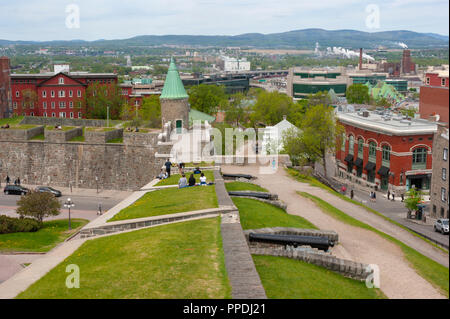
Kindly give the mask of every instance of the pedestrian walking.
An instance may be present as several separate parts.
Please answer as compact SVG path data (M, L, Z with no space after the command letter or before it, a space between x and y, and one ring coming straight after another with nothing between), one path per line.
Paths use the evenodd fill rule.
M395 193L393 190L392 195L392 201L395 201Z
M167 160L165 164L167 175L168 173L168 177L170 177L172 163L171 163L169 158L167 158Z
M405 194L401 193L401 202L405 201L404 200L404 195Z
M390 192L388 189L387 194L387 198L389 201L390 197Z
M373 192L373 201L376 202L376 192Z
M354 192L353 188L350 192L350 197L352 200L354 196Z
M17 180L17 184L20 185L21 185L20 179L18 176Z
M98 206L98 210L97 215L102 215L102 203L99 203Z
M6 184L9 185L10 183L10 179L9 175L7 175L6 180Z

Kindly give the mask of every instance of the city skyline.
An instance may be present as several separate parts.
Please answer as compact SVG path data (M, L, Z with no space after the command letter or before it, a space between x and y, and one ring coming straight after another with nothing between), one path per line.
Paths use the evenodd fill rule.
M288 0L281 4L266 0L258 1L253 0L241 1L234 0L225 2L210 0L155 0L149 1L137 0L124 4L116 0L96 0L94 4L84 0L63 1L45 0L35 3L23 0L19 0L11 3L0 4L0 39L31 41L71 40L78 39L90 41L102 39L122 39L142 35L236 35L248 33L261 33L266 34L313 28L332 30L350 29L368 32L374 32L398 30L407 30L422 33L435 33L448 36L448 1L436 0L357 1L353 0L311 2Z

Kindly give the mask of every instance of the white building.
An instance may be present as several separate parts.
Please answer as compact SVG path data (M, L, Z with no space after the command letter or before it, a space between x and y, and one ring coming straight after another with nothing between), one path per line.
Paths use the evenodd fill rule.
M250 62L248 61L244 58L240 59L227 57L226 56L222 56L221 58L222 62L222 67L225 72L231 72L246 71L250 71Z
M264 131L263 138L262 151L263 155L266 151L268 153L279 152L283 149L283 145L282 141L284 133L288 131L289 129L293 129L298 130L296 126L286 120L286 116L283 116L283 120L280 122L273 126L267 126Z

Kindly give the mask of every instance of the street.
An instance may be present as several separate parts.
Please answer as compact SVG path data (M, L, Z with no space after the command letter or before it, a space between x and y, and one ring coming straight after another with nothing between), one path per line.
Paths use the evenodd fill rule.
M124 192L120 194L116 194L110 196L100 195L103 197L97 197L95 192L94 192L88 196L84 195L63 195L62 197L58 198L61 203L61 214L57 216L48 218L45 220L68 218L68 209L64 208L63 203L70 197L75 206L71 211L71 218L83 218L89 220L96 219L98 208L98 204L101 203L103 212L107 211L125 198L128 193ZM13 217L19 216L15 212L17 206L17 202L21 197L18 195L5 195L2 190L0 193L0 215L7 215Z

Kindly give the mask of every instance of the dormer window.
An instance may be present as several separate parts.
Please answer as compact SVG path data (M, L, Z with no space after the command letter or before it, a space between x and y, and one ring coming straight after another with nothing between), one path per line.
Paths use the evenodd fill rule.
M446 84L446 78L442 78L441 81L441 86L445 86Z
M59 84L64 84L64 79L65 78L61 77L59 79Z

